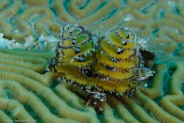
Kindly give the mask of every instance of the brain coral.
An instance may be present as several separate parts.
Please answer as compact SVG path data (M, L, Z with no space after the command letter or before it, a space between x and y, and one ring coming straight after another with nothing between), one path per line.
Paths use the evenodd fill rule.
M36 43L39 39L40 35L48 36L52 35L55 36L59 35L61 25L69 21L73 21L85 26L99 34L107 31L115 26L132 28L139 37L147 39L149 44L148 47L156 53L156 58L154 64L157 72L152 80L148 82L147 86L134 94L133 98L123 97L119 99L111 95L107 95L107 101L104 106L104 110L101 115L97 115L95 111L92 107L85 106L87 99L85 91L78 92L79 88L63 83L57 83L53 74L49 72L45 72L45 68L53 54L49 52L42 53L37 51L26 51L18 50L0 49L0 122L14 122L19 121L51 123L70 122L87 122L96 123L101 122L112 123L133 123L146 122L182 123L184 120L184 99L183 95L184 89L184 80L183 76L184 56L183 44L184 34L184 8L183 10L184 1L182 0L111 0L48 0L0 0L0 32L4 34L4 38L9 39L13 46L18 43L24 44L26 38L32 35ZM14 42L11 42L14 38Z

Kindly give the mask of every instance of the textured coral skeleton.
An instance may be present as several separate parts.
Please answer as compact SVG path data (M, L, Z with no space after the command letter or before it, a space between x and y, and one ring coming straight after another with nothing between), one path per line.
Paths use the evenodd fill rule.
M107 95L107 101L104 106L104 111L101 115L97 115L92 107L85 107L87 97L84 91L78 92L78 86L74 87L63 83L57 83L53 80L53 75L49 73L45 73L45 68L53 54L49 52L42 53L33 51L21 51L4 49L0 49L0 108L0 122L8 121L9 122L15 122L12 120L23 120L48 123L72 122L85 122L96 123L100 122L111 123L132 123L152 122L157 123L161 122L166 123L182 123L184 120L184 109L183 84L184 80L183 76L184 54L183 46L184 32L184 0L129 0L71 0L68 2L64 0L0 0L0 32L4 34L4 38L8 38L11 43L11 48L16 47L15 43L22 43L26 42L25 38L32 35L36 43L40 35L49 36L55 36L59 35L61 25L69 21L76 22L87 27L97 33L103 33L117 25L124 28L127 27L132 28L138 36L146 40L150 41L148 47L156 53L155 66L156 73L153 79L148 82L147 86L135 93L134 98L123 97L119 100L114 96ZM11 42L14 38L16 41Z

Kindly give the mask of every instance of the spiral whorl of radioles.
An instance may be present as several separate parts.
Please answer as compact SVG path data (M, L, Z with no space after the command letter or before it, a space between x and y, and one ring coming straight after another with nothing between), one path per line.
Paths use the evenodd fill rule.
M56 50L56 57L54 58L54 62L51 62L50 67L51 71L53 69L57 72L65 74L61 77L65 80L87 88L95 87L103 91L113 92L119 94L131 95L135 89L139 87L142 80L144 80L153 75L153 71L144 66L146 62L152 60L155 58L144 57L151 53L142 48L140 41L130 29L117 28L107 33L104 37L98 38L93 34L83 27L76 24L70 23L66 23L61 30L61 39L58 43L58 47Z
M95 65L95 70L96 72L99 76L101 78L108 81L114 81L123 82L130 81L134 80L136 76L135 75L133 72L133 68L134 70L138 65L140 61L139 60L139 56L136 54L138 54L136 38L134 34L129 30L127 29L118 28L106 34L106 36L99 41L99 51L97 54L97 59L98 61L96 67Z
M56 65L60 65L71 66L76 67L82 70L85 69L90 69L92 63L93 63L92 59L93 55L93 52L91 51L95 50L94 45L94 40L96 40L94 35L83 27L69 22L70 23L66 23L61 30L60 36L61 40L58 42L58 46L56 50L56 56L54 60L54 61Z

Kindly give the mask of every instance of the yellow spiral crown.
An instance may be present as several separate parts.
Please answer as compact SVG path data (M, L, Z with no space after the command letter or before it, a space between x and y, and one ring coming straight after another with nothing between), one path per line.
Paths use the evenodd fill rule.
M58 44L56 55L52 60L49 67L51 70L62 74L61 78L69 82L71 82L87 89L94 88L98 89L101 92L108 92L112 93L131 96L136 88L140 87L141 81L144 80L153 75L153 71L146 67L151 67L146 64L154 59L154 55L142 48L142 44L132 31L128 29L118 28L106 34L106 36L99 39L94 35L83 27L76 24L66 23L61 30L61 40Z

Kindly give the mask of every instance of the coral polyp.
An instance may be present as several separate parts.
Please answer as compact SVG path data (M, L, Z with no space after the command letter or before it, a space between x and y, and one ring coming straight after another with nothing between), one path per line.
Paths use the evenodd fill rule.
M88 93L88 101L87 105L92 105L98 110L102 111L102 107L101 102L106 101L106 93L113 93L119 96L124 96L122 95L130 96L139 88L145 83L141 81L148 79L148 78L152 76L154 72L151 69L152 65L155 55L152 53L146 50L143 41L145 40L140 40L130 29L116 28L116 29L106 33L105 37L98 37L82 26L78 26L77 24L69 23L66 23L61 30L61 39L58 43L58 46L56 50L56 56L52 58L49 67L50 70L60 74L59 79L60 81L64 81L75 84L79 86Z

